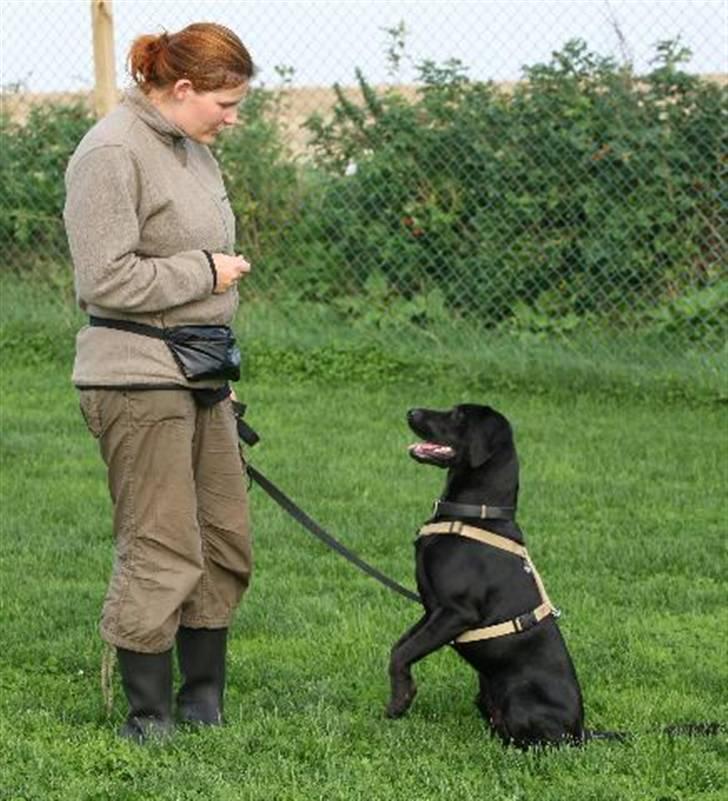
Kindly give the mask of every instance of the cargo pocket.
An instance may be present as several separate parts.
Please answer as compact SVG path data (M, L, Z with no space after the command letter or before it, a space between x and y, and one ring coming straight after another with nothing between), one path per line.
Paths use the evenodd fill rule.
M98 439L103 433L104 427L99 394L97 390L79 390L80 399L79 400L80 410L88 429L94 438Z

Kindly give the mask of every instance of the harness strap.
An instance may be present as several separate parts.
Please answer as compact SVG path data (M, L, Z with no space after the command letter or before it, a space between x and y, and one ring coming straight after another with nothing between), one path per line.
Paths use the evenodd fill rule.
M547 602L542 604L532 611L511 620L505 622L467 631L455 638L456 643L466 643L485 639L496 638L525 631L539 623L553 612L551 605Z
M550 615L556 617L560 614L547 595L543 582L531 559L525 546L489 531L470 526L459 521L426 524L419 531L419 536L426 536L438 534L448 534L466 537L515 555L524 560L525 568L533 577L540 595L542 602L537 608L505 622L466 631L454 640L458 643L464 643L510 635L528 630Z
M426 524L418 532L419 536L423 536L435 534L454 534L464 536L512 553L524 559L529 559L526 547L510 539L496 534L489 531L465 524L459 521Z

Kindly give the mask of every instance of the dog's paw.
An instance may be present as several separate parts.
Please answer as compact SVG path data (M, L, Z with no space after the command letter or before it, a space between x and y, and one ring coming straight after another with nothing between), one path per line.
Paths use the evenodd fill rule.
M407 710L408 706L406 705L396 704L391 702L386 706L385 714L388 719L397 719L403 716Z
M411 687L405 692L391 698L389 703L386 708L386 716L390 719L396 719L402 717L407 711L411 705L415 697L417 691L413 682Z

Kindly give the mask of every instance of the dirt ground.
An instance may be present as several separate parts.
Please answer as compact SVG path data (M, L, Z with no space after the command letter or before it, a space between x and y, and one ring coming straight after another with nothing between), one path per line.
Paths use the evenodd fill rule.
M305 152L309 134L302 126L306 119L316 111L324 118L329 117L337 99L332 87L292 87L280 90L281 114L284 128L287 132L288 143L295 155ZM70 103L80 100L90 108L93 104L93 92L86 93L54 93L40 94L18 93L1 93L0 98L0 109L14 120L21 123L25 122L32 106L49 103L53 104ZM381 86L374 88L381 92L394 90L411 100L416 98L418 90L416 86ZM343 92L352 102L361 103L361 92L358 87L346 87ZM703 75L704 80L714 81L722 85L728 84L728 74ZM514 84L501 84L500 88L505 91L511 90Z
M325 118L329 117L336 100L334 88L320 87L308 87L304 88L288 88L278 91L283 126L288 135L288 143L294 153L298 154L305 150L309 134L302 126L306 119L316 112ZM30 111L33 106L47 104L67 104L81 101L89 108L93 108L93 92L80 93L51 93L41 94L19 93L4 93L0 98L2 111L8 114L13 120L22 124L27 120ZM346 87L344 91L346 96L354 102L362 103L361 92L358 87ZM417 92L416 87L408 86L399 86L395 89L405 97L415 99ZM374 87L383 91L391 90L393 87Z

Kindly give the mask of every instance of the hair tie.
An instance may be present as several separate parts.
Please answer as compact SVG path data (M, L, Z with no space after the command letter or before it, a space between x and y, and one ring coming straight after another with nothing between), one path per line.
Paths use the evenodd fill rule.
M170 39L170 37L167 31L164 31L156 37L150 40L148 47L149 52L155 55L164 49L168 48Z

